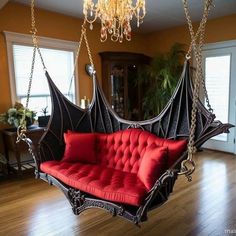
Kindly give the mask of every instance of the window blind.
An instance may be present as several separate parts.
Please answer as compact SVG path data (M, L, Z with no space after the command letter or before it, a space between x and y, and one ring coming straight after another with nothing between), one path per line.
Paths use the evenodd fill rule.
M72 85L70 89L70 84L71 78L73 74L74 60L73 51L67 51L54 49L40 48L48 71L53 81L62 93L68 97L72 102L75 102L75 91L74 78L72 78ZM17 98L24 104L25 103L28 85L31 66L32 61L33 47L21 45L13 44L13 56L15 76L16 92ZM49 90L47 82L43 68L38 53L36 56L35 66L31 91L31 97L29 105L30 108L38 112L48 105L49 110L51 108Z
M224 123L228 123L229 105L229 93L230 71L230 59L231 61L230 55L220 55L222 56L207 57L205 60L205 70L206 86L211 104L217 119ZM214 139L226 141L227 139L227 134L222 134L215 137Z

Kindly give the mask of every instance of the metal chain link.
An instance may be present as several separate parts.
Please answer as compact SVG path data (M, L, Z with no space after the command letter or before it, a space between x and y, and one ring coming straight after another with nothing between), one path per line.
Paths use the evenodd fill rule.
M31 70L29 78L28 90L27 91L26 104L24 109L22 119L21 117L20 123L17 129L17 143L26 138L27 127L26 122L26 112L28 108L30 93L32 85L33 75L35 63L36 53L36 47L34 47L33 50L32 62L31 66Z
M30 31L32 35L32 38L34 47L36 47L38 53L42 64L43 65L43 69L46 71L47 70L45 64L39 47L38 44L37 32L35 16L35 0L31 0L31 31Z
M79 56L81 48L81 46L83 41L85 30L84 32L83 27L86 23L85 19L84 21L81 29L81 34L78 44L75 58L74 62L74 66L72 75L70 81L68 92L68 96L69 95L72 85L73 79L75 75L75 73L77 66Z
M93 75L95 73L95 69L92 56L90 48L88 41L86 32L86 28L84 26L84 32L85 30L84 37L87 50L90 63L93 68Z
M195 140L195 136L197 117L197 106L199 95L200 88L200 84L202 84L207 101L209 104L209 100L205 86L203 75L202 66L202 50L204 41L206 24L208 18L210 7L212 4L212 0L205 0L205 4L204 9L203 16L196 33L194 31L192 21L189 13L188 4L188 0L182 0L183 2L184 10L187 21L190 34L191 38L191 42L189 50L186 56L189 60L191 51L193 50L196 61L197 66L196 68L194 88L193 92L193 96L191 116L191 122L189 138L188 149L188 158L181 163L181 172L178 174L183 174L187 177L190 182L191 180L191 175L195 169L195 163L193 159L193 155L196 151L196 147L194 146ZM187 168L187 164L191 164L191 169ZM210 104L209 105L209 109L212 110ZM198 44L197 42L198 39Z
M201 45L201 51L202 53L202 48L205 35L205 28L207 20L211 6L213 6L213 0L206 0L204 10L203 17L201 21L198 29L196 34L194 34L193 26L192 23L190 15L188 9L188 5L186 0L184 0L183 3L184 3L184 7L185 13L187 20L191 37L191 43L188 52L186 56L188 58L190 58L190 55L193 48L193 43L197 41L198 37L199 39L199 45ZM201 78L201 84L203 89L205 100L206 98L206 104L210 113L213 113L213 110L210 103L209 98L206 87L203 73L202 66L200 66L200 73L199 71Z
M211 113L213 113L213 108L211 106L209 99L208 93L206 88L205 77L203 72L202 63L203 59L202 61L202 53L201 55L201 65L199 69L200 69L201 83L204 94L205 99L208 110ZM201 45L201 50L200 48L201 52L202 52L203 48L202 48L204 44L204 40L205 30L204 31L200 36L199 42L200 41L199 45Z
M95 69L91 52L87 37L86 30L86 21L84 18L84 21L82 25L81 32L81 36L79 41L74 63L74 67L72 76L70 82L68 93L68 95L71 89L72 83L74 76L77 65L80 52L81 47L83 40L84 39L90 63L93 68L93 74L97 73L96 72Z
M35 18L35 10L34 12L35 1L33 0L31 0L31 29L30 33L32 34L33 48L33 52L32 61L29 79L28 88L26 98L26 103L24 109L23 115L19 125L17 129L17 143L26 138L27 127L26 122L26 113L28 109L31 90L33 78L34 69L36 56L36 51L37 51L40 57L44 70L46 70L46 67L40 50L38 46L37 33L36 23Z

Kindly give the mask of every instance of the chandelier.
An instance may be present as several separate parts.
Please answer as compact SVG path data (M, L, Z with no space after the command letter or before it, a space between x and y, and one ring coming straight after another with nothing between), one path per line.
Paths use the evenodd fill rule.
M111 41L117 41L122 42L124 38L129 41L131 40L131 22L134 16L137 18L137 28L141 24L146 13L145 4L145 0L136 0L136 4L134 0L97 0L97 4L92 0L84 0L83 11L85 16L85 20L89 23L91 31L93 28L93 23L99 18L101 22L101 34L100 38L102 42L106 41L109 33L111 36Z

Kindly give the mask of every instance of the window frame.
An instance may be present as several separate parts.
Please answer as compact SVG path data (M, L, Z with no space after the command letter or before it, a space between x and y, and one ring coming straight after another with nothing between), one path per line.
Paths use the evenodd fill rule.
M8 64L9 72L10 84L11 100L13 106L17 100L19 102L16 91L15 72L13 54L13 45L31 46L32 47L33 46L32 41L32 36L29 34L24 34L6 31L3 31L3 32L5 36L7 49ZM58 39L54 38L44 37L38 36L39 43L39 47L50 49L61 50L69 51L73 53L73 55L74 61L76 56L78 46L78 42L71 41ZM75 69L75 82L74 80L75 88L75 103L79 105L79 87L78 68L78 64ZM29 69L29 75L30 73L30 67ZM48 71L49 73L50 75L50 71ZM46 75L45 78L46 80Z

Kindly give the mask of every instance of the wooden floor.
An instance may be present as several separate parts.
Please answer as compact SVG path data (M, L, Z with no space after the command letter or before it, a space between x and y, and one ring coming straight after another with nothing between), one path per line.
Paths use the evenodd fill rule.
M167 204L149 213L149 221L145 223L139 228L128 222L117 217L113 217L105 211L94 209L86 211L79 216L73 215L69 204L63 194L57 189L40 180L36 180L32 177L13 180L1 180L0 185L0 236L19 236L23 235L38 236L58 235L69 236L78 235L83 236L98 235L107 236L125 235L178 236L202 236L209 235L213 236L232 235L236 235L236 156L218 152L206 151L198 153L197 158L198 167L193 176L193 183L188 183L184 177L180 177L175 185L174 192Z

